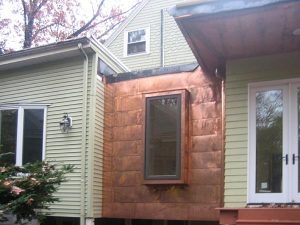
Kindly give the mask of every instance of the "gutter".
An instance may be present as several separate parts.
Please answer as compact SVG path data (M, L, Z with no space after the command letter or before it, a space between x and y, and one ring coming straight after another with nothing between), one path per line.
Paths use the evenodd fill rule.
M85 225L85 215L86 217L85 208L85 198L86 186L85 188L86 182L85 176L86 170L85 168L86 164L86 154L85 156L86 150L86 135L87 115L86 111L87 109L87 93L88 73L88 57L82 46L82 43L78 43L78 48L81 52L84 57L84 61L83 82L83 106L82 104L83 109L82 114L82 136L81 157L81 185L80 214L80 225Z

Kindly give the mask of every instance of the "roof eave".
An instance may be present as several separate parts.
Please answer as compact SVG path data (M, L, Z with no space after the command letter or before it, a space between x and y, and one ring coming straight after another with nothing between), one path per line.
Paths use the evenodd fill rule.
M94 52L90 45L90 40L85 37L83 38L79 38L47 45L43 46L25 49L18 51L2 55L0 55L0 71L14 68L18 68L22 66L26 66L39 63L52 61L66 58L67 57L71 57L80 55L80 52L78 48L78 44L81 43L84 49L89 53Z
M169 9L169 14L177 19L188 17L201 15L205 16L206 15L220 13L224 12L241 10L253 8L266 6L267 5L285 2L299 1L297 0L264 0L256 1L234 0L225 1L207 0L202 0L200 1L187 2L174 6Z

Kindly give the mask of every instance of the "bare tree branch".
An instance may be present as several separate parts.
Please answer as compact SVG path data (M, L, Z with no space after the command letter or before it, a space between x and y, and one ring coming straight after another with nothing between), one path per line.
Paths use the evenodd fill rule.
M123 15L127 13L137 6L137 5L141 3L139 2L137 3L129 9L128 10L115 15L110 16L108 17L103 20L99 21L100 22L95 23L87 28L85 29L88 30L95 27L96 26L102 23L106 22L119 16ZM118 25L120 22L119 20Z
M40 11L40 10L47 2L47 0L42 0L40 4L37 6L35 4L35 9L32 13L33 15L37 15L35 14Z
M102 0L98 6L97 10L96 12L90 20L84 25L76 31L67 37L67 39L69 39L75 37L76 37L86 30L99 15L102 7L105 1L106 0Z
M49 24L39 29L37 29L33 35L33 39L35 39L38 34L42 31L55 25L58 23L52 23L50 24ZM62 25L60 24L58 24L58 25Z
M98 38L96 39L100 40L112 30L117 26L125 20L120 20L119 22L114 24L107 29L105 29L107 30L100 35L96 37Z
M94 24L92 24L95 19L97 18L100 12L102 6L105 0L102 0L102 1L98 7L96 14L84 25L76 31L67 37L67 39L74 38L72 37L76 37L79 35L83 32L91 29L100 24L115 18L119 16L121 16L127 13L133 9L139 4L140 4L140 1L138 2L129 9L125 11L115 15L110 16L101 21ZM120 20L117 24L113 25L111 29L106 30L104 33L104 35L100 35L101 37L105 36L108 32L119 24L120 24L121 21Z

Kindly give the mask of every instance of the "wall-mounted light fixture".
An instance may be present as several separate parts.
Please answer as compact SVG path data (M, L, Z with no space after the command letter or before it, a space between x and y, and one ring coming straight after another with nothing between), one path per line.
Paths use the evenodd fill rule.
M72 127L72 118L67 114L69 113L65 113L60 123L59 123L61 131L64 133L68 133L69 131Z

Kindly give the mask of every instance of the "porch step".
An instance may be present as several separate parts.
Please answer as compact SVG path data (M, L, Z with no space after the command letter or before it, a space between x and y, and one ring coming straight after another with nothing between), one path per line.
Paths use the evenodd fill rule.
M300 209L284 208L252 208L254 209L246 208L248 209L243 209L239 210L238 217L237 222L236 220L236 225L280 225L287 225L296 224L300 225Z
M244 208L220 209L220 224L225 225L225 224L246 225L292 225L296 224L300 225L300 209L296 205L295 208Z
M283 225L300 224L300 221L284 220L267 220L269 221L263 220L237 220L236 223L236 225L280 225L278 224Z

